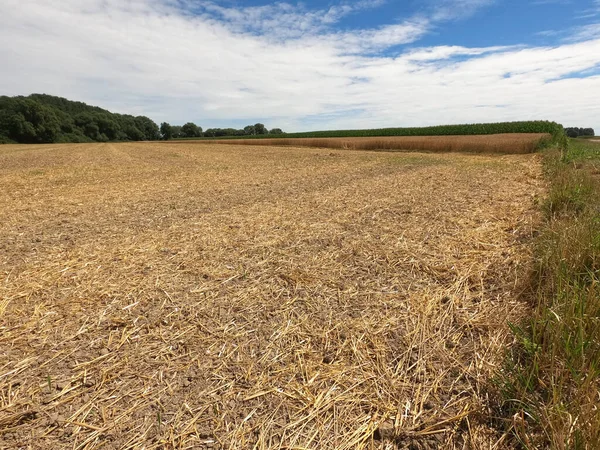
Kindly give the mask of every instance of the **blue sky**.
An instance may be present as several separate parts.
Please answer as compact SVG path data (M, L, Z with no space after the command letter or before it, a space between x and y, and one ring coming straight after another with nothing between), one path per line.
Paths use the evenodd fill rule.
M203 127L239 127L259 121L289 131L318 129L408 126L507 120L550 119L568 126L593 126L600 134L600 0L403 0L332 0L328 1L190 0L3 0L3 13L0 19L0 58L5 62L0 73L0 95L23 95L42 92L79 100L120 112L147 115L158 122L184 123L191 120Z

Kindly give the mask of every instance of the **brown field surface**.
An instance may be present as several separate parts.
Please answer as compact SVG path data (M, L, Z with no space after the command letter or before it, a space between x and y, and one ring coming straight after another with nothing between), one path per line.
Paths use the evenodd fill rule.
M539 156L395 153L194 144L131 143L0 147L0 448L64 449L370 449L505 448L505 440L490 426L489 376L498 369L509 335L506 322L522 315L526 307L515 299L530 260L530 239L537 220L534 203L543 186Z
M236 145L267 146L283 146L306 147L359 150L402 150L434 152L463 152L521 154L534 152L541 140L551 136L544 134L497 134L495 135L452 136L425 136L411 137L401 136L379 137L322 138L286 138L202 140L196 142L231 145L234 141Z

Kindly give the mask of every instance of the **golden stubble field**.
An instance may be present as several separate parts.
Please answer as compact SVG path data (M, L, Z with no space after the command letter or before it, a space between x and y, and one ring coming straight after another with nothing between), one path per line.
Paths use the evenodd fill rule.
M463 152L513 154L522 154L534 152L542 142L552 138L547 134L523 133L510 133L512 134L435 136L400 136L366 137L328 138L280 138L245 139L241 138L214 140L199 140L195 142L212 145L219 144L231 145L272 146L315 147L351 150L390 150L394 151L405 150L432 152ZM192 141L177 141L187 143Z
M0 448L131 449L376 449L504 448L503 438L488 426L490 410L486 387L501 361L503 347L510 340L506 320L518 318L526 308L517 298L520 280L527 276L531 237L537 221L535 199L543 188L539 156L394 153L190 144L131 144L0 146Z

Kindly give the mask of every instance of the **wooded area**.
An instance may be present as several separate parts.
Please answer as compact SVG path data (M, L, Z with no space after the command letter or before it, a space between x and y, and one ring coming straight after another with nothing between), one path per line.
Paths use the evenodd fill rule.
M595 132L593 128L592 128L567 127L569 128L565 128L565 132L569 137L574 138L585 136L595 136Z
M33 94L27 97L0 97L0 142L35 143L49 143L125 141L157 140L161 137L157 124L147 117L117 114L100 108L58 97L42 94Z
M0 96L0 143L75 143L121 141L149 141L163 139L168 139L225 136L245 136L283 133L280 129L267 130L263 124L248 125L244 129L222 128L210 129L203 133L203 129L190 121L182 126L173 126L165 122L160 127L149 117L113 113L107 110L81 102L68 100L64 98L43 94L33 94L27 97L21 96L14 97Z

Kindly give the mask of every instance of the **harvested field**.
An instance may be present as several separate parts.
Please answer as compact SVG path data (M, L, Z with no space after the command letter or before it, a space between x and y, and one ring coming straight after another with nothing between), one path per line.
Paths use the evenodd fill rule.
M487 426L490 422L486 387L509 337L506 322L518 318L526 308L515 299L530 258L529 243L536 220L534 201L543 184L538 156L395 153L180 143L0 146L0 448L291 449L370 449L505 448L503 438Z
M463 152L521 154L534 152L538 147L542 139L550 139L550 134L516 134L477 135L469 136L417 136L413 137L399 136L377 137L325 138L282 138L203 140L198 142L211 144L242 145L251 145L307 147L360 150L403 150L435 152Z

